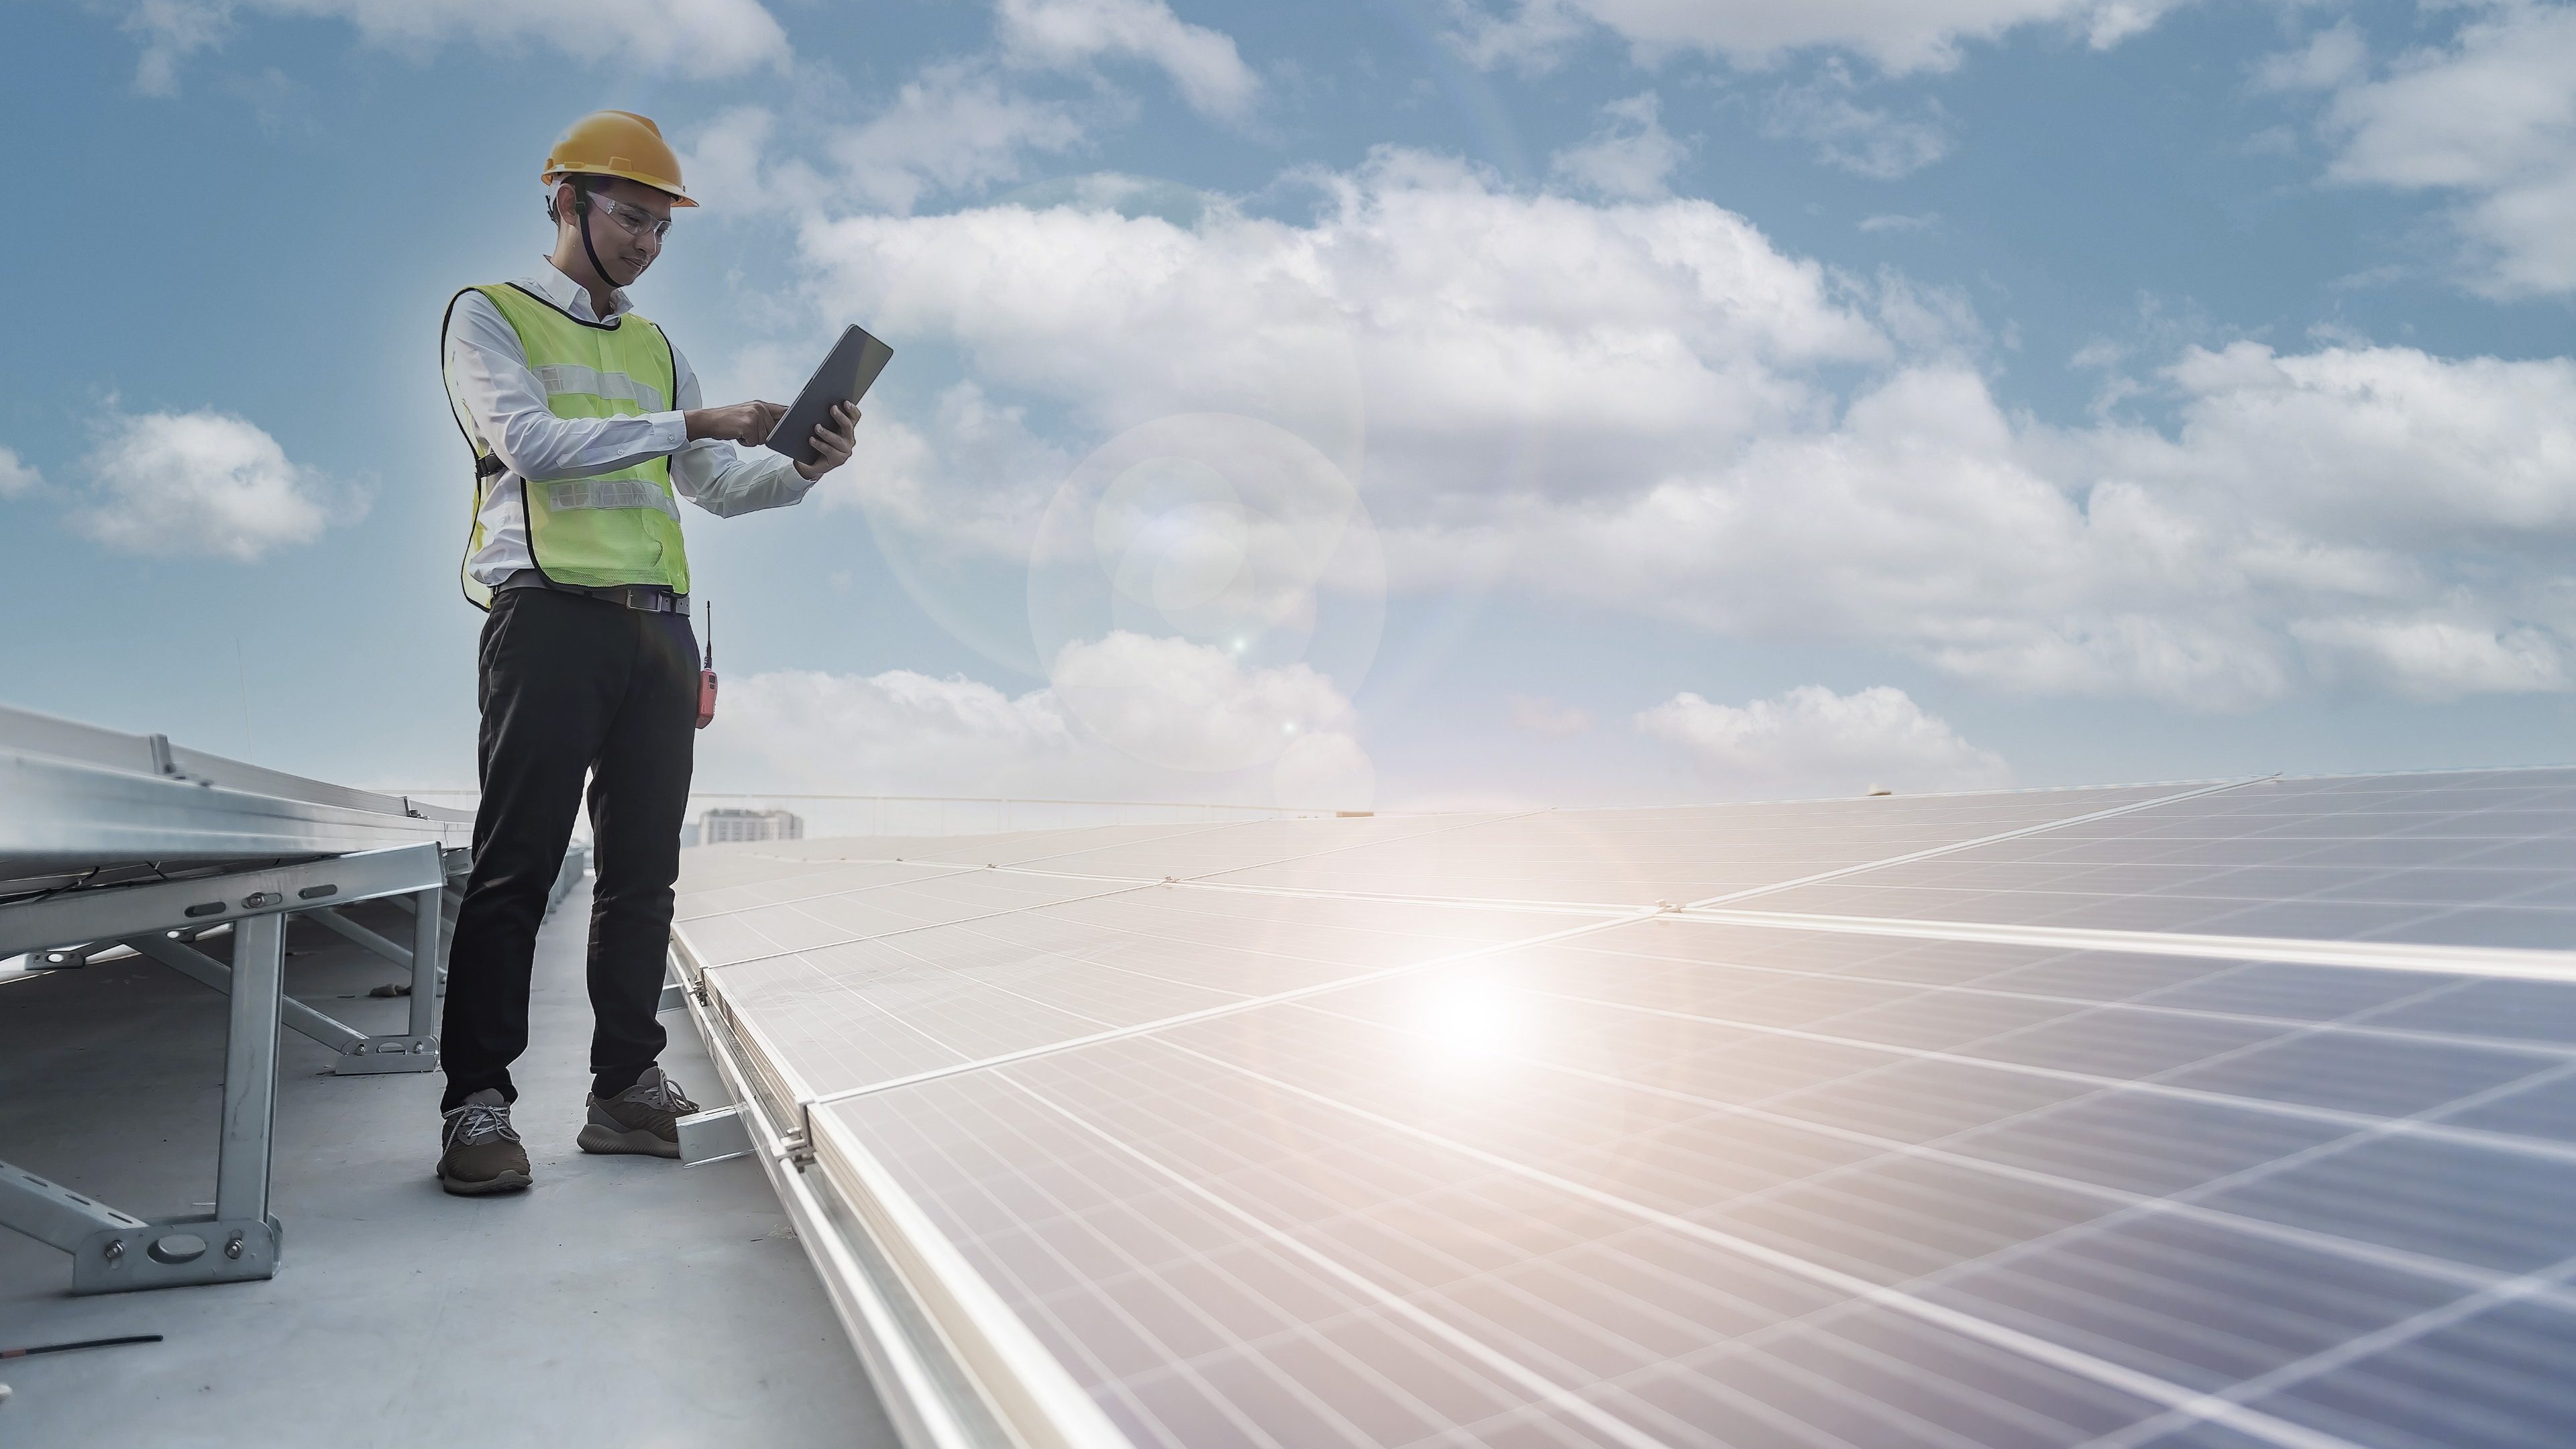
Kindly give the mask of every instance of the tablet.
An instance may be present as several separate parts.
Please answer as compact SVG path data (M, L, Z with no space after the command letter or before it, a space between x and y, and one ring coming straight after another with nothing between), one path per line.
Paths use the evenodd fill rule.
M817 456L808 445L813 431L839 402L855 403L869 388L891 359L891 348L861 328L851 324L844 332L765 442L765 446L801 463L815 462Z

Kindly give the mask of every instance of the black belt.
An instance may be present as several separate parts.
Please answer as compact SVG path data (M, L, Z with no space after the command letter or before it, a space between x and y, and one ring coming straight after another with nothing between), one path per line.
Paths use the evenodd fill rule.
M608 587L586 587L551 580L532 568L513 572L494 588L496 592L528 588L540 588L590 597L643 612L688 614L690 606L688 595L676 593L665 585L635 584Z

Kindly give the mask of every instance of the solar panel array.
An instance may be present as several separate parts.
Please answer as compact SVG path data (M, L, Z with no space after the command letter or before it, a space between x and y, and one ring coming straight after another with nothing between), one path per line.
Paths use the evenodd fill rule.
M2576 1444L2576 1150L2576 770L2532 770L1669 809L1116 828L957 840L811 841L691 852L676 937L770 1100L804 1124L827 1181L902 1202L901 1221L966 1270L1134 1446L1644 1445L2382 1449Z

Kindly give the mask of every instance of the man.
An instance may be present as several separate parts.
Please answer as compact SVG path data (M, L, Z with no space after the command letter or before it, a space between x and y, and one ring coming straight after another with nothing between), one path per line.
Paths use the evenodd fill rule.
M793 504L852 452L857 411L845 405L809 438L812 464L732 446L762 444L785 410L762 400L705 408L693 370L655 325L632 311L625 291L660 254L674 207L691 207L675 155L648 118L606 110L580 119L557 141L542 172L556 241L543 269L519 281L459 291L444 320L443 355L449 401L476 458L476 509L462 574L468 599L488 609L479 654L481 800L475 828L474 863L452 943L441 1047L447 1082L438 1176L447 1192L473 1196L528 1187L528 1154L511 1124L510 1064L526 1049L533 942L588 779L596 871L587 981L595 1018L584 1151L678 1156L675 1118L697 1109L656 1064L666 1037L658 1020L700 681L677 497L723 517Z

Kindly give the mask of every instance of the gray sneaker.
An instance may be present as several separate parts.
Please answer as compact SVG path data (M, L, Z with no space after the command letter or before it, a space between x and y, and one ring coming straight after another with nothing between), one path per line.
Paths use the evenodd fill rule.
M522 1190L532 1183L528 1154L510 1122L510 1105L498 1089L484 1089L471 1094L461 1105L444 1114L443 1151L436 1170L443 1189L453 1195L482 1195Z
M701 1110L657 1065L647 1069L632 1087L604 1101L595 1095L587 1096L588 1119L576 1140L583 1152L602 1154L646 1154L676 1159L680 1154L676 1130L676 1118Z

